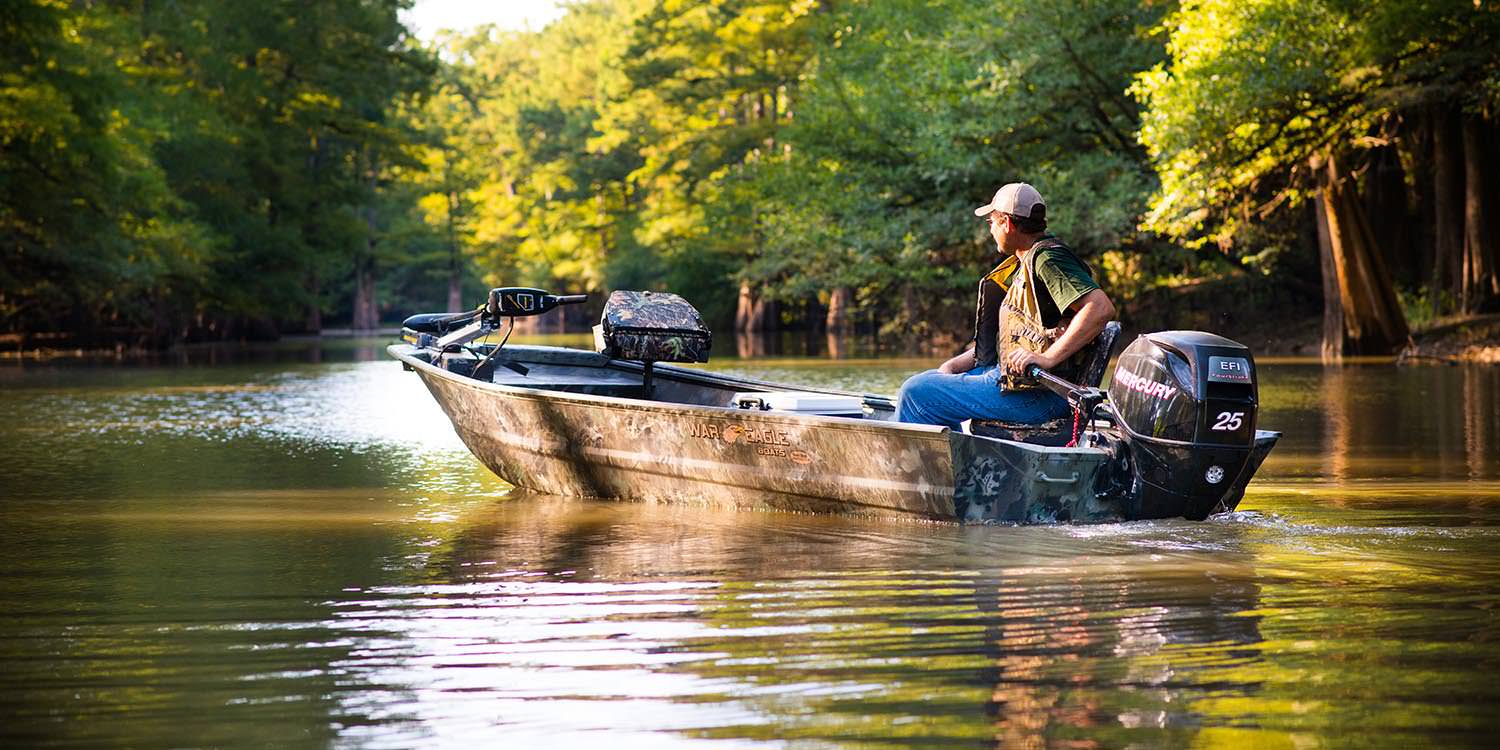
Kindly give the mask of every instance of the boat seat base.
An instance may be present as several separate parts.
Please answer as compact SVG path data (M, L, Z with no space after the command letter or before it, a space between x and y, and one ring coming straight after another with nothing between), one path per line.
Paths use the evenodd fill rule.
M1074 416L1070 414L1037 424L996 420L972 420L968 431L975 435L1061 448L1071 441ZM1099 387L1120 336L1122 328L1118 321L1109 321L1097 336L1082 349L1078 355L1083 363L1077 374L1079 384L1088 387Z
M1065 447L1072 437L1073 419L1072 414L1036 424L995 420L974 420L970 422L969 432L975 435L1053 447Z

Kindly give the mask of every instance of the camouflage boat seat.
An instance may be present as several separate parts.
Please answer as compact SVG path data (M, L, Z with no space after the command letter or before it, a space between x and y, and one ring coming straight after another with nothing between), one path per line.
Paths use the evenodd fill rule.
M1037 424L996 420L973 420L970 424L970 434L1049 446L1064 446L1072 439L1073 415L1069 415ZM1116 321L1110 321L1091 343L1087 345L1081 353L1085 359L1077 385L1097 388L1102 382L1103 375L1118 344L1122 325Z
M707 362L711 345L711 334L697 309L679 295L661 292L615 290L607 299L600 322L594 329L597 352L612 358L640 361L643 365L642 384L644 398L652 399L655 393L653 385L653 367L656 362Z
M613 358L652 362L707 362L711 343L711 334L695 307L676 294L646 291L641 292L616 290L607 299L600 322L594 329L597 351Z

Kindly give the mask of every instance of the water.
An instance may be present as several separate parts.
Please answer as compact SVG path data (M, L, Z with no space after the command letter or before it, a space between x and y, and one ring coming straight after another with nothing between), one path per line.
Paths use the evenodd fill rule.
M1236 513L1204 523L1177 521L1079 527L978 527L561 499L515 492L472 460L422 386L370 342L197 352L165 362L0 366L0 699L0 747L81 746L595 747L1325 747L1492 746L1500 717L1500 368L1358 366L1334 371L1303 363L1262 364L1264 425L1287 433ZM715 363L738 373L888 392L923 361L782 359Z

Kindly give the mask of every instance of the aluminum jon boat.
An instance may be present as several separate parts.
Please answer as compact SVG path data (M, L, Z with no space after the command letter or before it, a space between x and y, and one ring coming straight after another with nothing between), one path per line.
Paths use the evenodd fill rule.
M543 493L804 512L835 512L981 523L1094 523L1177 517L1198 519L1233 510L1280 434L1256 429L1257 383L1253 360L1247 348L1214 334L1178 331L1142 335L1121 354L1108 392L1098 389L1120 327L1113 322L1087 352L1082 383L1068 383L1036 369L1031 374L1070 400L1075 416L1042 426L972 421L964 431L894 422L895 405L889 396L808 388L733 377L669 363L706 362L711 338L696 310L675 294L615 291L595 329L596 350L474 343L523 317L585 300L528 288L498 288L471 313L414 315L403 326L403 341L387 351L422 379L472 453L498 476L519 487Z

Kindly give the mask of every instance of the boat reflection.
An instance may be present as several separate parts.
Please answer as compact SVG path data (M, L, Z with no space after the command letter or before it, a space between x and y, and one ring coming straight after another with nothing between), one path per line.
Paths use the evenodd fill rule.
M1226 565L1207 571L1180 570L1143 580L1133 578L1129 570L1093 571L1114 583L1088 582L1067 575L1054 586L1066 593L1029 606L1021 601L1032 596L1039 583L1035 577L986 579L977 589L980 609L988 614L987 646L994 654L993 692L984 710L994 717L994 744L1004 748L1048 748L1063 738L1086 735L1096 739L1080 746L1106 747L1138 738L1136 730L1168 730L1191 736L1195 727L1211 723L1196 711L1194 698L1204 694L1199 675L1222 660L1255 660L1259 617L1246 615L1257 608L1260 590L1245 567L1237 571L1243 578L1228 577Z
M488 515L473 516L428 558L429 583L382 593L380 608L402 609L418 627L399 636L408 647L437 648L422 664L461 663L495 669L488 685L473 672L424 672L421 681L430 687L492 694L513 715L509 700L524 694L534 725L556 732L567 713L572 731L599 729L560 700L668 700L685 722L677 731L692 737L763 739L794 737L831 743L902 735L920 729L930 738L972 741L983 737L1000 747L1040 747L1085 734L1105 746L1134 739L1139 731L1168 729L1188 739L1206 721L1197 702L1215 691L1253 689L1228 683L1220 668L1257 659L1259 591L1244 524L1174 525L1180 543L1163 545L1164 524L1060 528L964 527L766 513L742 513L549 497L517 492ZM513 683L545 673L545 688L518 690ZM610 731L648 731L627 721Z

